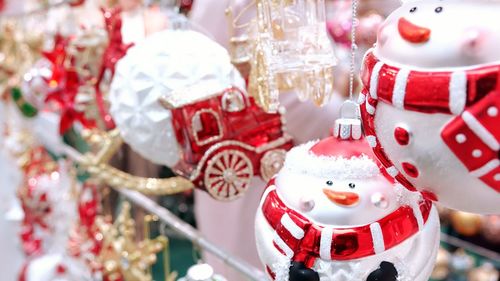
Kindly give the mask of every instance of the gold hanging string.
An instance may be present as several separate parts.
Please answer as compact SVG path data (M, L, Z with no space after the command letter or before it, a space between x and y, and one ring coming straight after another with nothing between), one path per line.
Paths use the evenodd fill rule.
M354 89L355 72L356 58L357 45L356 42L356 28L358 24L357 14L358 4L358 0L352 0L352 2L351 9L352 7L351 16L351 45L350 56L351 54L350 60L349 83L349 100L353 101Z

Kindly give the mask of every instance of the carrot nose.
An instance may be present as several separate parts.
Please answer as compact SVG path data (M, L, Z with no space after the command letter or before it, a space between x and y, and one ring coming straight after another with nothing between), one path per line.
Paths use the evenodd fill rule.
M409 42L419 44L417 43L422 43L426 42L430 39L431 31L429 28L422 27L414 24L408 20L403 17L399 19L398 26L398 30L403 39Z
M334 203L338 205L343 206L351 207L355 205L359 202L359 195L355 193L351 192L343 192L335 191L328 189L323 189L323 191L327 198Z

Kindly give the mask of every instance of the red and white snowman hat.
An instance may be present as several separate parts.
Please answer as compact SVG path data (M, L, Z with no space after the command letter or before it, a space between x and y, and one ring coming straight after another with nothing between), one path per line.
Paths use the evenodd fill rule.
M302 174L325 178L329 177L333 177L337 179L357 179L374 177L380 175L380 169L368 144L365 139L357 140L341 140L335 137L330 137L319 141L312 141L296 147L288 152L284 164L283 170L298 174Z

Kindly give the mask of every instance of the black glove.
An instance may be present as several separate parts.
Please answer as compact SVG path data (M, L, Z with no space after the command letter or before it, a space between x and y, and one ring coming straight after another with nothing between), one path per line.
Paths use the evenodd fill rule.
M379 268L374 271L368 276L367 281L397 281L398 274L397 270L392 263L384 261L380 264Z
M312 269L306 267L304 263L298 262L292 262L290 267L289 276L289 281L319 281L320 279L318 273L316 272Z

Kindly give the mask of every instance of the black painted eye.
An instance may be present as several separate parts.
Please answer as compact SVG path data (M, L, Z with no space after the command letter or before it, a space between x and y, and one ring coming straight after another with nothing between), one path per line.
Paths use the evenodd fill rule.
M326 182L327 185L332 186L333 185L333 181L330 180Z
M410 9L410 13L412 13L416 12L417 8L418 7L414 7Z
M353 183L349 183L349 188L354 189L355 188L355 184Z
M436 13L441 13L443 10L443 8L441 7L437 7L435 10Z

